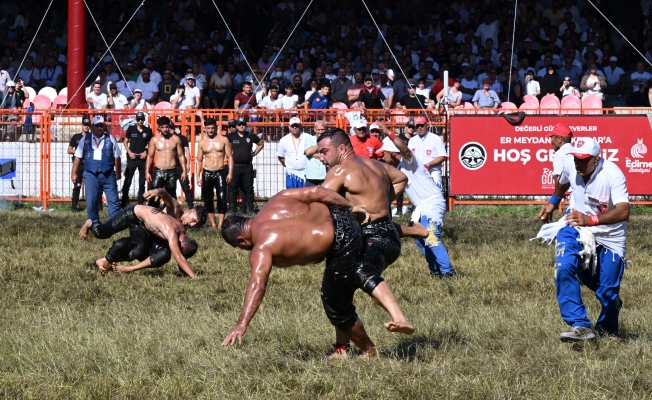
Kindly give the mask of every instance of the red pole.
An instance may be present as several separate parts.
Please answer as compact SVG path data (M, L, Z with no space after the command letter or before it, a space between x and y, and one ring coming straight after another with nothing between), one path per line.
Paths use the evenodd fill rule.
M84 81L85 75L85 32L85 8L83 0L69 0L68 3L68 71L68 92L70 108L84 108L85 100L85 85Z

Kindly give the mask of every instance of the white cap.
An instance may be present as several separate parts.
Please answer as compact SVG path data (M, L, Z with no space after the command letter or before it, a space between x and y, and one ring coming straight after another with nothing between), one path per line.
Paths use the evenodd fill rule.
M617 62L618 60L619 59L615 56L611 56L609 59L610 62Z
M10 80L8 82L7 80L6 86L9 87L15 87L16 85L14 81Z
M104 118L101 116L94 116L92 120L92 125L103 124L105 123Z
M297 124L300 125L302 124L300 118L296 117L292 117L289 121L289 126Z
M595 139L588 137L581 137L577 139L574 147L568 153L576 158L583 159L600 155L600 147L598 143Z
M372 130L376 129L380 129L380 125L378 123L374 123L370 125L369 129Z
M529 38L526 38L524 41L524 43L528 42L532 42L533 41Z
M389 79L389 80L393 81L395 77L395 75L392 69L388 69L386 73L386 74Z
M434 59L432 57L428 57L424 60L427 62L430 61L434 63Z
M142 90L137 88L134 90L134 93L138 92L142 94Z
M381 150L396 153L400 153L400 151L389 137L383 138Z
M467 63L463 63L462 62L461 67L469 67L471 66Z
M365 128L367 127L367 123L366 119L362 118L361 119L354 121L353 126L354 128L359 129L365 127Z
M373 69L372 72L372 74L379 74L379 70L377 69Z

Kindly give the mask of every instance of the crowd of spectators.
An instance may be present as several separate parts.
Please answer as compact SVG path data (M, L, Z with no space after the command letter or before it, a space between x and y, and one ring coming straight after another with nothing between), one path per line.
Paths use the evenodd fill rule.
M371 6L372 19L362 2L312 2L285 0L218 2L221 14L229 24L227 28L213 2L202 0L145 1L142 7L123 0L118 2L87 1L99 28L88 17L86 43L88 102L90 107L147 109L164 100L176 108L261 109L325 109L339 102L351 108L374 109L437 107L445 102L454 107L470 102L478 107L494 107L506 100L519 105L524 95L589 96L626 100L631 106L649 106L650 75L648 62L652 60L652 36L649 0L641 1L641 22L633 20L628 39L648 58L644 61L585 0L529 0L518 3L514 30L514 2L497 0L468 0L425 2L376 0ZM43 2L28 7L15 0L5 0L0 6L0 90L6 93L7 83L21 79L25 86L63 88L67 79L67 1L55 0L41 28L36 32L47 5ZM448 71L450 92L442 93L444 72ZM108 54L104 40L113 44ZM1 107L12 107L4 100Z

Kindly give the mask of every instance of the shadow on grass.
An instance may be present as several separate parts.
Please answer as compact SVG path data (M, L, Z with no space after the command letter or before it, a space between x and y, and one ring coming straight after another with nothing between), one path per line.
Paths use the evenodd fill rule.
M465 345L467 341L458 329L446 329L437 332L431 335L419 334L402 338L394 349L388 349L382 352L382 357L395 359L400 361L409 362L413 362L430 361L431 357L431 351L436 351L447 345Z

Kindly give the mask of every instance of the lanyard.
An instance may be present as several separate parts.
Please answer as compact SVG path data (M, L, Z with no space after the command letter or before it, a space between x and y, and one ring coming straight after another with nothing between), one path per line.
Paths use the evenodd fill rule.
M298 140L297 142L292 134L292 141L295 151L295 160L298 160L298 146L300 145L301 137L301 135Z
M97 141L94 136L93 139L96 146L96 149L99 149L100 145L104 139L104 137L103 137L98 141Z

